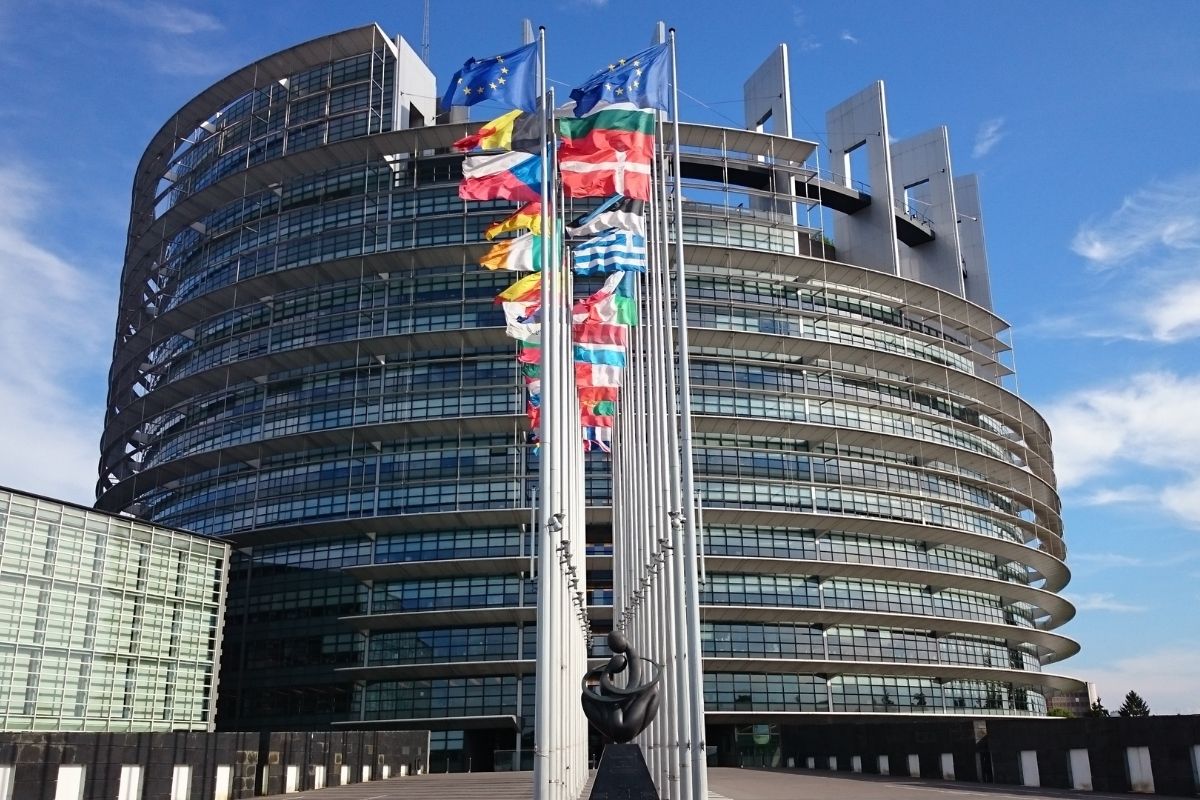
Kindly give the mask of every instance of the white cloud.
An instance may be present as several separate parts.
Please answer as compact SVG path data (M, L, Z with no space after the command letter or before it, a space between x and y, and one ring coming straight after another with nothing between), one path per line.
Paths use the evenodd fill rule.
M822 45L815 35L809 33L805 33L799 37L795 44L795 49L801 52L810 52L819 49ZM808 29L807 18L801 6L796 4L793 8L793 22L794 26L802 31Z
M1104 506L1147 503L1155 500L1157 496L1156 490L1152 487L1136 485L1118 487L1106 487L1098 489L1078 500L1081 504L1089 506Z
M1200 375L1181 375L1168 372L1147 372L1071 393L1046 406L1044 411L1054 433L1055 470L1063 490L1089 488L1080 499L1088 505L1138 505L1166 511L1192 527L1200 528L1200 416L1197 412L1197 399L1200 395ZM1107 477L1131 473L1145 475L1149 471L1155 472L1155 485L1118 483L1114 486L1103 483Z
M1200 331L1200 280L1194 280L1162 290L1152 301L1140 310L1139 316L1148 328L1153 339L1163 342L1172 343L1195 337Z
M1110 472L1122 461L1151 467L1200 473L1200 414L1196 414L1196 398L1200 396L1200 376L1177 375L1170 372L1146 372L1096 387L1076 391L1048 405L1045 412L1054 433L1056 472L1064 489L1077 486L1087 480Z
M1122 658L1090 670L1076 667L1072 673L1081 679L1097 683L1098 693L1107 709L1115 714L1129 690L1137 691L1147 702L1154 714L1200 713L1200 670L1196 669L1200 661L1200 649L1181 647L1170 647Z
M207 76L227 71L227 65L222 57L215 57L210 49L190 45L181 39L171 42L154 41L147 44L146 51L156 70L162 74L184 76Z
M1108 611L1120 613L1138 613L1146 611L1146 607L1126 603L1119 600L1111 593L1089 593L1080 595L1070 594L1064 594L1065 598L1075 605L1076 609L1080 611Z
M1103 552L1093 553L1078 553L1072 550L1068 556L1068 562L1073 568L1092 573L1107 569L1129 570L1134 569L1169 569L1173 572L1177 571L1181 565L1193 562L1200 558L1200 550L1192 550L1178 551L1156 557L1132 556L1120 553Z
M1057 308L1056 312L1072 321L1059 324L1059 332L1098 338L1177 343L1200 337L1200 247L1200 172L1151 183L1124 198L1110 215L1080 224L1069 246L1101 277L1091 279L1092 291L1080 293L1076 308ZM1044 332L1054 334L1050 326L1043 326Z
M1144 563L1142 558L1115 553L1077 553L1073 551L1069 554L1069 560L1072 565L1083 563L1099 569L1122 567L1123 568L1140 566Z
M1007 132L1003 130L1004 122L1004 117L997 117L984 121L977 132L972 153L973 158L980 158L987 155L1005 136Z
M848 31L843 31L840 36L841 40L849 43L855 45L859 44L859 39L853 35Z
M47 197L48 187L22 166L0 164L0 303L0 419L4 423L0 444L0 484L90 504L96 477L97 447L103 419L104 398L78 396L74 386L101 384L113 340L110 316L114 304L106 287L92 275L44 246L34 227Z
M93 5L109 12L132 24L153 29L163 33L184 36L222 30L223 26L217 18L209 14L192 10L173 4L154 2L145 2L137 3L126 0L93 0Z
M1119 265L1134 258L1159 257L1174 252L1194 253L1200 246L1200 174L1186 176L1170 181L1154 182L1123 199L1119 207L1106 218L1081 225L1072 242L1072 250L1100 267Z

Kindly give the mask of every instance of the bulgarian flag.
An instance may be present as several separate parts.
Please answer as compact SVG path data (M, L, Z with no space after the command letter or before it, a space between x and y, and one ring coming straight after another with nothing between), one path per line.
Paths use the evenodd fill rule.
M559 164L564 194L569 197L606 197L618 193L633 199L646 201L650 199L650 175L655 146L655 112L626 103L611 104L582 118L564 118L559 120L559 132L563 139L559 149Z

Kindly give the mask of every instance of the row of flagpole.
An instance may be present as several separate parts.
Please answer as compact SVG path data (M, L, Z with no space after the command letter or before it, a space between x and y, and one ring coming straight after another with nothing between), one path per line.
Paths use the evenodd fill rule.
M537 201L489 228L487 237L526 226L532 233L498 242L480 263L488 269L537 270L502 292L509 334L521 341L520 355L529 393L528 406L540 453L537 504L537 626L534 796L540 800L575 800L587 779L587 729L578 698L578 681L586 670L591 626L587 613L583 439L605 451L612 440L614 627L626 633L641 652L663 664L662 711L639 740L662 798L705 800L707 793L688 383L686 325L679 324L677 363L671 306L686 320L683 243L670 247L670 230L683 230L674 30L666 38L659 27L658 45L599 71L571 93L576 117L555 121L554 91L547 86L544 28L535 44L489 59L469 60L451 82L442 105L472 105L487 98L516 108L455 145L487 151L464 161L461 198ZM569 230L601 234L575 247L570 259L563 259L560 186L573 197L614 196ZM614 272L601 290L576 304L570 263L582 274ZM668 102L674 143L669 159L663 135ZM638 223L632 200L648 202L649 214ZM634 317L621 307L630 293L642 310ZM669 51L672 91L668 101L664 57ZM537 149L530 147L532 114L536 113ZM677 277L672 302L670 271ZM668 196L668 173L675 186Z

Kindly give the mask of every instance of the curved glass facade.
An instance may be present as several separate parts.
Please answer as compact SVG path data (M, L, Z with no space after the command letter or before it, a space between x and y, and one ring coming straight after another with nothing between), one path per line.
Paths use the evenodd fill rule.
M195 132L175 150L157 137L138 175L102 451L98 506L229 539L234 546L218 723L227 728L385 724L464 730L495 750L530 742L536 626L528 519L538 463L527 436L521 375L493 298L512 278L475 267L484 228L510 207L503 203L464 203L456 197L462 159L447 148L466 125L400 129L393 112L398 46L372 25L263 59L253 80L238 72L185 107ZM1053 630L1074 613L1058 595L1068 578L1047 428L1038 413L1005 388L1005 324L988 309L934 287L845 262L795 212L814 204L792 188L816 174L804 165L814 144L742 131L683 125L683 176L699 200L686 202L682 233L688 254L696 481L704 502L707 579L701 599L709 724L748 713L770 720L828 712L1042 714L1046 688L1075 683L1042 669L1078 648ZM599 652L611 615L610 467L602 452L587 455L589 599ZM736 177L766 165L768 182Z

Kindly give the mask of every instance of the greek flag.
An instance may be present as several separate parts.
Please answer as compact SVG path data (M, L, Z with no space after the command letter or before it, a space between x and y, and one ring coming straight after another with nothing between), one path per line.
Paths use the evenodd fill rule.
M646 272L646 247L645 238L627 231L611 230L586 241L575 247L573 251L573 266L576 273L582 275L605 274L616 272Z

